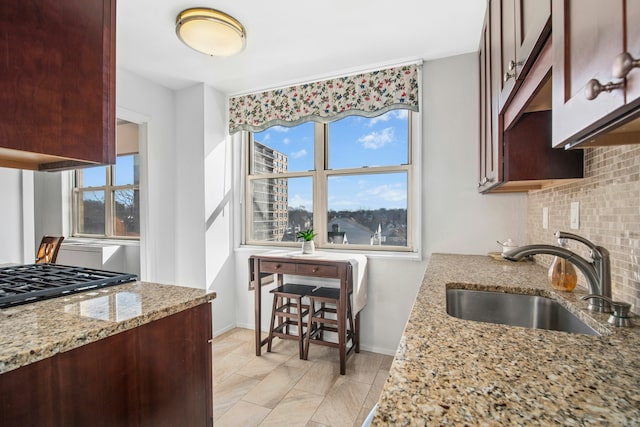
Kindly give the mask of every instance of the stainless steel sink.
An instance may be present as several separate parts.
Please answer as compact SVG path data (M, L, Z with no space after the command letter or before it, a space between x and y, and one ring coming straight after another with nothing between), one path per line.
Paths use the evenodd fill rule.
M447 314L461 319L533 328L552 330L591 335L601 335L585 323L559 303L549 298L538 296L464 289L446 289L446 296Z

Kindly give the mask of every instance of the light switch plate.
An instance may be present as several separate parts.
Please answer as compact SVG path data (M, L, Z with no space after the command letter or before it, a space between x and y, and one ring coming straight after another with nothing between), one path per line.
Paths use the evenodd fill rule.
M579 202L572 202L571 204L570 217L570 228L574 230L578 230L579 228Z
M542 214L542 225L543 229L548 229L549 227L549 208L547 207L543 207Z

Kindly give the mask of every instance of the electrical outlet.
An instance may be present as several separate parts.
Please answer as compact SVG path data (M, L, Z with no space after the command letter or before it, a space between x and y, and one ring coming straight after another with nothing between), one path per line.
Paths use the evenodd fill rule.
M579 202L572 202L571 204L570 217L570 228L574 230L578 230L579 228Z
M547 207L543 207L542 214L542 225L543 229L548 229L549 227L549 208Z

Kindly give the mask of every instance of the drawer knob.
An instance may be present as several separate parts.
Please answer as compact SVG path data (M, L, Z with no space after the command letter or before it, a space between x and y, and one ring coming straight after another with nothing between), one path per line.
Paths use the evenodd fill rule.
M318 271L318 269L319 268L316 267L312 268L312 272L314 272L314 273Z
M640 59L634 59L629 52L624 52L616 56L612 68L612 73L614 77L619 78L626 78L629 72L634 68L640 67Z
M624 88L625 83L623 81L616 83L610 82L603 85L596 79L591 79L585 87L585 96L587 100L593 100L597 98L602 92L610 92L614 90Z

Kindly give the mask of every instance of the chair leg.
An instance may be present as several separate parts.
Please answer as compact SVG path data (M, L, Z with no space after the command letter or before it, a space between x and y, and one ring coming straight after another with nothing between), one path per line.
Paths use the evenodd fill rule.
M274 325L277 312L276 313L278 298L280 298L276 295L274 295L273 298L272 310L272 314L271 318L270 325L268 340L267 352L271 352L273 336Z
M304 352L304 342L303 340L304 336L303 332L302 313L302 297L297 298L297 318L298 334L299 340L298 338L299 348L299 358L303 360Z
M313 318L313 314L315 310L315 304L313 298L309 298L309 310L307 324L307 329L304 340L303 360L308 360L308 355L310 343L310 336L313 329L313 324L312 320Z

